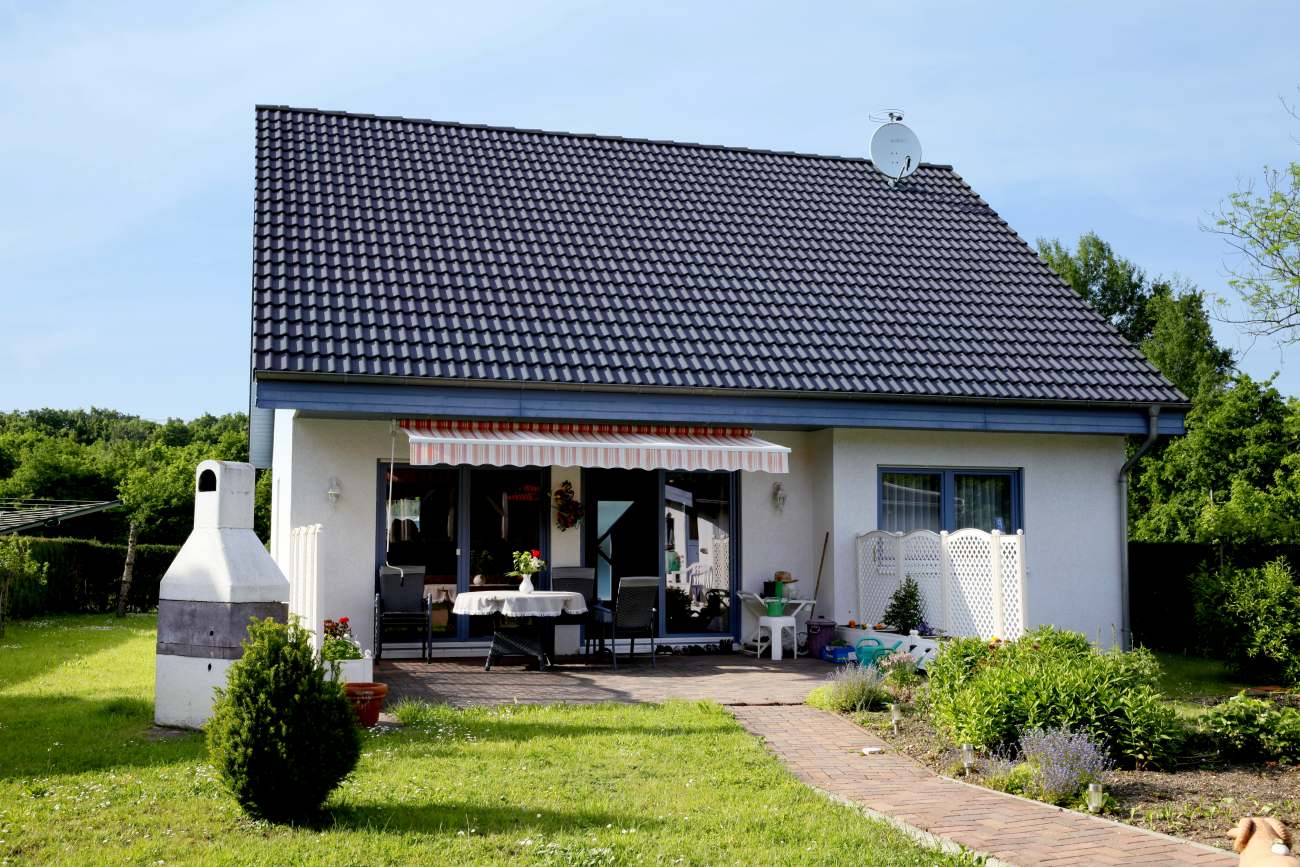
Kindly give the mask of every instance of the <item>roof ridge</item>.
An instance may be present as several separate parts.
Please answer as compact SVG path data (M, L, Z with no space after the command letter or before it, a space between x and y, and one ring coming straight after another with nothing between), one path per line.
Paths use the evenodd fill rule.
M255 110L278 111L327 116L401 122L462 129L554 136L613 142L657 145L705 150L835 161L872 165L870 158L839 155L682 141L667 139L658 139L597 133L589 133L441 120L393 115L384 115L278 104L255 104ZM917 166L947 170L955 173L954 165L922 161Z

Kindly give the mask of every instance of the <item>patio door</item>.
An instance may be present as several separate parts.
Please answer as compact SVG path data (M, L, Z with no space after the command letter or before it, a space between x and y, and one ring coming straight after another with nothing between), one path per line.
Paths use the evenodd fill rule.
M433 602L432 628L435 641L480 640L491 633L491 619L452 615L450 609L458 593L473 589L516 589L519 582L504 575L511 570L513 551L538 549L548 558L547 470L535 467L511 468L394 465L382 462L379 474L377 560L424 574L424 595Z
M734 508L735 480L733 473L589 469L584 476L584 490L587 494L586 564L596 570L598 595L603 599L613 598L622 577L659 575L661 582L659 635L667 637L735 635L734 609L736 532Z

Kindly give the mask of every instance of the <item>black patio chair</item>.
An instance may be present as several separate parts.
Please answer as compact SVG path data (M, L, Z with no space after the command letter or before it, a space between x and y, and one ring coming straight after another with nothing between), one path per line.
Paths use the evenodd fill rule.
M581 593L588 609L584 614L564 614L557 620L558 624L583 626L584 650L589 656L597 639L602 650L614 615L596 599L596 584L595 569L591 567L556 567L551 570L551 590Z
M655 667L656 646L655 641L658 623L659 576L646 577L628 577L620 579L614 606L611 627L611 655L613 659L613 668L617 671L617 656L616 643L620 634L630 639L629 660L635 657L635 637L640 636L649 638L651 649L651 665Z
M431 601L424 596L424 570L384 565L380 567L378 578L379 589L375 597L375 659L381 659L385 641L394 635L407 640L418 634L421 644L421 659L427 662L431 659L432 630Z

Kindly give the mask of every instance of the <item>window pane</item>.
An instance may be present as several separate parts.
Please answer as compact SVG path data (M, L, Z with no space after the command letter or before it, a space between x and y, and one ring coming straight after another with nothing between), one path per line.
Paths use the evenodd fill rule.
M882 475L882 529L891 532L906 532L923 529L937 532L942 529L941 488L941 477L940 473L914 472L887 472Z
M989 531L996 529L1005 532L1015 531L1012 518L1012 492L1011 477L1004 475L970 475L957 473L954 477L956 529L973 528Z

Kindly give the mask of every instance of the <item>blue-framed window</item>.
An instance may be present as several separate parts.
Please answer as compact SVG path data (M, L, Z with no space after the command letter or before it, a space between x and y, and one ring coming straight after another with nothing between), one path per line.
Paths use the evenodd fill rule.
M1012 532L1023 528L1020 469L937 468L921 467L880 467L878 477L878 508L877 525L880 529L893 532L906 532L922 529L935 531L971 528Z

